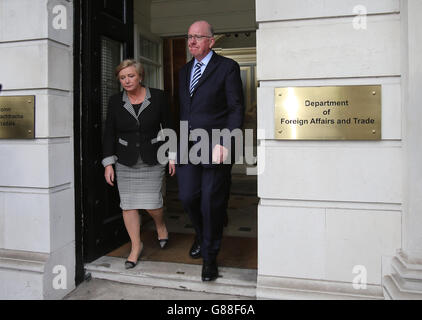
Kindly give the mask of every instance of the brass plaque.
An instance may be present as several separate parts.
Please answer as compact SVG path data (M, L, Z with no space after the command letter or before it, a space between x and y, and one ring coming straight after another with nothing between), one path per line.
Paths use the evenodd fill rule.
M35 139L35 96L2 96L0 99L0 139Z
M290 140L381 140L381 85L361 85L359 86L335 86L313 87L297 87L275 88L275 138Z

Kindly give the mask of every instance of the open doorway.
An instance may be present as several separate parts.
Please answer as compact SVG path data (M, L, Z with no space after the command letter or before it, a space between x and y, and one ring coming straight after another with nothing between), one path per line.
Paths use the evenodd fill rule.
M253 269L257 269L257 177L253 174L256 163L243 163L233 165L231 192L228 209L228 219L224 230L221 248L218 258L219 265L226 267L231 267ZM165 206L166 221L170 240L167 248L163 251L158 247L154 223L145 212L142 216L143 222L141 236L144 243L143 260L195 264L202 264L202 259L192 259L188 253L194 239L194 229L178 198L178 187L176 178L166 177ZM255 32L238 32L234 31L216 35L216 44L213 49L216 53L233 59L238 62L240 66L245 100L245 114L244 129L251 129L254 134L253 141L254 154L256 154L256 65ZM147 62L156 59L156 65L163 65L163 77L164 89L171 98L171 107L177 123L178 105L178 82L178 70L190 59L185 38L180 37L163 38L163 62L159 61L160 53L149 57ZM130 252L130 242L107 254L114 257L127 257ZM156 52L159 47L157 43L151 43L146 47L144 43L138 50L141 62L144 49L147 55ZM162 77L154 74L152 78L157 79ZM157 49L150 49L155 45Z
M134 57L143 62L146 67L148 86L162 88L169 94L171 106L177 123L178 105L178 70L190 59L184 35L161 37L136 26L136 19L130 14L138 0L98 1L78 0L75 4L75 40L75 92L75 138L76 246L78 282L82 281L84 264L91 262L105 255L127 258L130 248L129 239L123 223L117 190L111 188L104 182L104 169L101 164L101 140L108 97L120 90L113 76L113 70L121 59ZM224 236L218 262L222 266L252 269L257 269L257 185L256 176L247 174L248 165L236 165L233 169L231 193L228 209L228 223L224 230ZM141 232L145 247L143 260L201 264L202 260L191 259L188 254L194 235L188 216L184 213L178 198L177 178L166 178L165 204L166 223L171 237L167 250L161 250L158 244L153 222L146 213L142 213L142 228ZM238 31L234 30L217 33L215 50L218 54L225 55L239 62L241 67L246 106L245 128L256 129L256 72L255 31Z

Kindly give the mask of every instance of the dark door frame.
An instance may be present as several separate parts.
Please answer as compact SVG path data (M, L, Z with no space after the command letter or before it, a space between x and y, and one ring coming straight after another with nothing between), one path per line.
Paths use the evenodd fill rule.
M101 33L113 38L121 38L121 29L115 26L120 23L107 13L112 15L114 11L97 14L98 8L102 6L107 9L109 5L111 9L116 3L107 3L111 0L76 0L73 2L74 8L74 37L73 41L74 65L74 110L73 114L74 126L74 177L75 199L75 248L76 260L75 281L77 285L85 279L84 263L91 261L96 257L96 246L95 229L98 223L98 218L94 216L95 211L100 211L105 204L98 204L93 196L88 196L96 187L90 172L97 170L101 166L101 161L94 150L87 150L92 143L90 136L93 131L97 130L101 132L100 116L96 106L100 100L101 94L100 82L101 76L97 71L100 65L101 53L96 36L100 33L97 26L102 25ZM133 26L133 0L120 0L125 3L124 18L124 24L129 26L124 35L128 39L123 47L123 58L133 57ZM107 24L108 19L115 20Z
M83 253L83 224L82 201L82 180L81 173L82 169L81 156L81 107L82 103L81 86L81 72L82 56L81 47L82 33L81 26L82 22L81 15L81 8L83 0L76 0L73 2L74 10L74 35L73 42L74 68L73 72L74 78L74 106L73 110L74 134L74 186L75 208L75 252L76 256L75 263L75 283L77 285L84 281L85 275Z

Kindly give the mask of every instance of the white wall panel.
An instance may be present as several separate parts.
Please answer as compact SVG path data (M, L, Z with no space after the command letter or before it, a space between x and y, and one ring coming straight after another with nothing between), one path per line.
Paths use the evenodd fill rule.
M4 248L5 238L5 227L6 229L5 220L6 215L5 204L5 194L2 192L0 192L0 248Z
M327 280L352 282L359 273L352 273L354 267L358 265L365 267L368 284L381 284L382 274L382 257L393 256L396 254L396 250L401 247L401 212L393 211L371 211L331 209L327 209L326 222L326 228L327 250L326 254Z
M325 210L313 208L297 208L262 206L258 206L258 233L259 237L258 246L258 273L268 275L305 278L324 279L325 273Z
M48 31L48 13L46 10L47 0L36 1L32 0L2 0L0 3L0 42L6 41L10 41L46 38Z
M73 182L73 164L74 160L73 153L73 139L54 139L50 140L49 147L49 187L57 186Z
M48 87L53 89L57 89L69 91L73 90L73 53L71 48L49 41L48 62Z
M38 189L29 190L25 189L20 192L12 191L4 191L0 193L0 229L1 233L0 242L0 247L10 250L16 250L40 252L53 252L67 246L75 241L75 228L73 189L69 186L57 190L53 189L46 190Z
M358 5L365 6L367 14L379 14L396 12L400 11L400 0L362 0L358 1L354 0L300 0L291 1L269 0L256 0L256 18L257 22L268 21L275 21L296 19L300 19L347 16L356 15L354 8Z
M377 147L377 142L369 142L365 144L350 144L346 142L341 145L324 143L305 145L301 144L290 147L287 143L274 144L270 147L265 146L265 159L258 158L258 163L264 161L264 169L258 180L258 197L263 198L276 199L367 202L402 203L402 163L400 147Z
M70 93L66 93L58 91L54 92L50 92L46 95L37 94L36 110L36 137L68 137L73 135L73 99Z
M66 246L75 241L75 213L73 189L67 188L57 192L50 193L50 221L51 229L50 227L51 241L51 251L53 252L61 248Z
M32 88L44 88L48 86L48 43L44 40L37 41L10 43L0 43L0 57L2 72L2 78L3 90L23 89Z
M0 299L9 300L39 300L43 299L43 290L42 292L43 284L42 276L38 273L32 272L25 272L25 273L20 270L3 270L0 273L0 283L2 284L0 287Z
M69 139L59 139L50 141L46 140L25 141L5 140L0 144L0 167L5 169L0 170L0 186L21 187L49 188L68 183L73 180L73 148Z
M49 194L15 193L6 193L5 195L4 242L4 248L11 250L20 250L46 253L50 252L50 215Z
M49 165L48 154L48 144L44 141L24 141L2 140L0 146L0 167L3 168L0 172L0 182L1 186L32 187L48 188L49 184L48 165Z
M343 18L337 19L281 22L261 25L257 32L257 74L258 80L329 78L391 76L400 75L400 22L399 15L379 16L368 17L368 30L354 30L351 18Z
M257 127L260 133L257 137L259 139L274 139L275 135L274 131L275 129L275 106L274 87L259 87L257 90Z
M9 42L48 38L67 45L71 45L73 38L73 6L71 2L64 0L5 0L0 1L0 42ZM56 24L53 23L56 18Z
M401 247L401 211L356 210L332 209L279 206L259 206L258 208L258 232L260 236L258 244L258 266L259 274L292 278L325 280L351 283L358 274L353 272L354 266L363 266L367 272L367 284L381 285L383 259L394 256L396 248Z
M8 43L0 43L0 61L3 61L2 66L2 78L3 90L51 88L63 90L71 90L73 87L72 53L71 48L46 40L41 40L37 41Z
M73 94L69 93L60 93L58 92L49 94L48 99L48 137L66 137L73 136Z

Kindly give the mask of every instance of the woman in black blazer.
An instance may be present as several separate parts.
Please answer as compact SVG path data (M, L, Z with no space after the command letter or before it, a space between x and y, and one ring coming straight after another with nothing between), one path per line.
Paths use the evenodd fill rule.
M161 134L163 129L170 127L170 114L168 104L163 91L142 86L141 82L144 77L144 71L141 64L133 60L124 60L116 69L116 76L124 89L123 92L113 95L109 101L103 141L103 164L105 168L105 178L108 184L114 187L115 175L113 165L115 165L124 222L132 243L131 252L125 264L126 269L135 267L143 249L143 245L140 239L140 224L139 209L145 209L154 220L161 248L165 247L168 241L168 234L163 215L163 203L161 191L166 163L160 163L157 157L157 151L164 140ZM175 173L174 160L169 160L169 172L172 177ZM175 154L170 154L170 159L175 159Z

